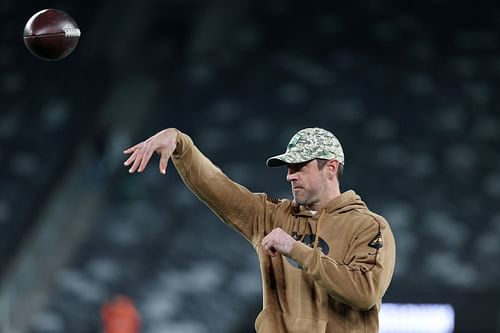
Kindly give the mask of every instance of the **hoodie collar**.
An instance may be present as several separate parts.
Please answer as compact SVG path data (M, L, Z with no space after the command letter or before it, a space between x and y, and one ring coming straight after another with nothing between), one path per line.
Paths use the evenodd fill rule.
M366 207L365 203L361 200L360 196L356 194L353 190L349 190L342 193L338 196L329 201L319 212L323 212L329 214L337 214L345 212L354 209L359 208ZM299 216L303 216L312 217L313 215L305 206L294 204L294 210L293 215Z

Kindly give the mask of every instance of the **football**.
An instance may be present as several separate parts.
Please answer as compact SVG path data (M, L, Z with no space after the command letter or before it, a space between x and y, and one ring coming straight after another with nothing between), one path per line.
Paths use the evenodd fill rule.
M44 60L53 61L63 59L73 52L79 41L81 33L77 24L71 16L61 10L53 9L44 9L34 14L27 22L24 29L24 42L29 51L34 55Z

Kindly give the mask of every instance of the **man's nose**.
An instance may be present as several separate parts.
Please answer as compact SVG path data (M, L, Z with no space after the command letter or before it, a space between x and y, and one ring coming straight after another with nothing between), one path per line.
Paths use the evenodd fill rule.
M288 182L296 181L297 179L297 172L290 168L287 169L287 174L286 178Z

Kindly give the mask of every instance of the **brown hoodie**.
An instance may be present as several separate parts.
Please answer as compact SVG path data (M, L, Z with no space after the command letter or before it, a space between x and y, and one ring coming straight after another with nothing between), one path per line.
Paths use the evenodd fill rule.
M345 192L329 202L325 208L315 214L289 200L274 200L263 194L253 193L244 187L232 181L200 152L186 134L178 132L177 146L171 158L182 179L191 190L226 223L239 232L252 243L259 257L263 290L263 309L256 319L255 328L258 333L305 332L309 333L330 332L348 332L373 333L378 331L378 315L382 297L390 284L395 264L395 242L389 226L384 218L369 211L363 201L352 191ZM261 246L261 240L276 227L282 228L297 240L289 256L270 257Z

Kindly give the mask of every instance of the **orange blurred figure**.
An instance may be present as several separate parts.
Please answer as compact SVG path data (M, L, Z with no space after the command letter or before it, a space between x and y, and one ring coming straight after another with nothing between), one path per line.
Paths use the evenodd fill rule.
M140 316L133 302L129 297L122 295L117 295L110 301L102 305L101 316L103 321L104 333L139 333L140 329Z

